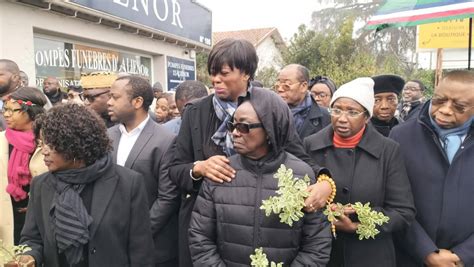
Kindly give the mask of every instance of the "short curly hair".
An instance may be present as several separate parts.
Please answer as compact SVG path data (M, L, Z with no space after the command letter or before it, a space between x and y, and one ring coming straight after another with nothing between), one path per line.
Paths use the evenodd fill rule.
M111 143L109 139L104 121L94 112L88 108L77 104L65 104L55 106L36 120L34 124L34 130L37 135L41 132L45 144L49 146L64 157L67 160L84 160L87 166L92 164L99 159L105 156L111 149Z

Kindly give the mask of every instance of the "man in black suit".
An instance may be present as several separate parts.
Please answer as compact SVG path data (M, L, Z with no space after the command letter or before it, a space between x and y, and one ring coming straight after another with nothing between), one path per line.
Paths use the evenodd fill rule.
M117 79L112 85L110 92L110 99L107 103L111 120L120 123L108 130L109 135L113 142L113 160L117 164L136 171L144 175L147 192L148 202L152 211L151 217L156 218L152 226L155 244L157 266L177 266L177 217L179 206L179 197L177 193L163 201L158 201L159 191L167 190L171 187L167 182L169 158L167 152L174 139L174 135L167 130L150 119L147 111L153 99L153 92L151 86L145 79L132 76L125 76Z

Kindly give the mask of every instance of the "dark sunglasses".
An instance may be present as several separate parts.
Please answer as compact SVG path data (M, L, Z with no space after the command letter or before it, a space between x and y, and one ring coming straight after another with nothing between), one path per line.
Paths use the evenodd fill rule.
M99 96L104 94L109 93L109 90L95 94L84 94L83 97L84 99L89 101L91 103L95 101L95 98Z
M235 128L237 131L244 134L248 134L250 131L250 129L259 128L263 127L263 124L261 123L250 123L252 124L246 123L233 123L230 121L228 121L226 125L229 132L233 132Z

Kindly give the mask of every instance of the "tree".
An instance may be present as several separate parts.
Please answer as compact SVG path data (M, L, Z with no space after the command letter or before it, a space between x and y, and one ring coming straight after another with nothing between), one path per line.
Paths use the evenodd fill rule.
M353 21L348 20L335 29L329 30L324 33L316 33L314 30L308 29L303 25L299 27L298 33L293 36L287 50L283 53L286 64L295 63L305 66L310 70L311 75L323 75L331 77L338 85L349 81L357 77L365 76L369 76L375 73L375 60L371 55L362 49L358 48L354 39L352 39L353 25Z
M211 82L210 77L207 70L207 63L208 53L204 52L197 52L196 55L196 72L197 80L202 82L203 83L207 86L211 86Z
M266 88L273 88L273 86L276 82L278 74L278 71L273 67L267 67L260 69L257 73L254 80L257 80L261 82L264 86Z

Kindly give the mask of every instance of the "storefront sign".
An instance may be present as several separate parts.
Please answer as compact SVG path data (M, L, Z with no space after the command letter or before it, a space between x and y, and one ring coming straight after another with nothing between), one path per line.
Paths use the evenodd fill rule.
M212 16L211 11L194 2L196 0L105 0L101 1L93 0L68 0L71 2L96 10L101 11L114 16L158 30L195 41L199 42L211 47L212 21Z
M124 73L137 75L150 80L151 76L151 58L112 50L77 44L62 42L39 37L34 37L35 47L35 63L37 76L36 79L36 86L41 87L45 78L50 76L55 77L59 80L62 88L72 85L80 85L80 80L81 74L87 74L93 72L99 72Z
M167 56L167 80L168 90L174 90L178 85L184 81L189 80L196 80L195 62L174 57Z
M467 49L468 45L469 27L469 19L461 19L459 20L454 20L443 22L425 24L418 26L418 49L425 49L448 48L463 48Z

